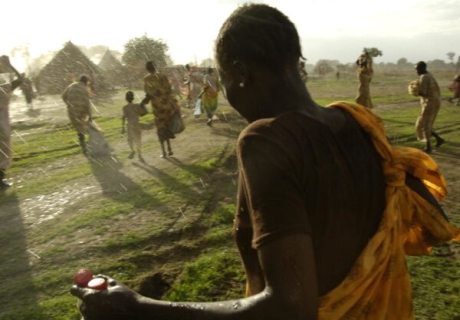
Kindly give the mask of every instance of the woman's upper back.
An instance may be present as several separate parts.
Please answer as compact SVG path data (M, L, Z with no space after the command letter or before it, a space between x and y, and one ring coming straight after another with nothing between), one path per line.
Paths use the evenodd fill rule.
M298 112L290 112L271 119L264 119L254 122L241 134L238 145L240 167L243 178L241 182L246 190L242 200L248 204L251 217L253 233L253 246L260 246L267 242L287 234L302 232L310 233L313 239L320 295L325 293L339 284L348 273L355 260L376 230L385 205L385 188L380 159L370 139L353 118L344 111L332 108L323 112L325 116L320 120ZM238 218L245 222L240 213Z

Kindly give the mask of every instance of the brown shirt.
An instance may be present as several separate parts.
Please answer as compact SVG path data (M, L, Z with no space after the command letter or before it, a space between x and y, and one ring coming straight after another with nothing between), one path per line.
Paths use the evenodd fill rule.
M325 294L340 283L345 277L360 253L375 232L385 206L385 187L380 159L370 139L355 120L345 111L331 108L326 112L332 112L345 119L345 124L338 132L334 132L323 123L304 114L295 112L286 113L276 118L264 119L252 123L240 134L237 147L240 174L237 211L234 228L235 238L247 270L257 270L259 267L250 264L258 263L255 257L257 248L269 242L290 234L303 233L310 234L313 240L319 291L320 296Z
M432 74L428 72L428 73L421 75L420 78L419 92L421 105L422 109L422 115L425 109L428 109L429 114L433 109L436 113L439 109L441 104L441 95L439 86Z
M91 115L91 104L89 98L88 88L84 83L80 82L74 82L67 87L64 91L62 95L62 100L66 103L69 110L76 113L85 112L86 114Z

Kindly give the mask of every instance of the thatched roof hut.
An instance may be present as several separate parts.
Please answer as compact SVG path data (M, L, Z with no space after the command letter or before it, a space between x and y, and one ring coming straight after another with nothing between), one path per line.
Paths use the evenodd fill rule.
M91 61L76 45L69 41L65 45L63 49L59 51L56 55L39 73L35 80L35 86L40 94L61 94L69 84L79 79L80 75L85 74L91 79L93 90L96 92L104 92L107 88L104 78L98 66Z
M109 49L104 54L99 63L98 66L102 73L108 85L112 88L123 86L127 85L126 76L127 70L122 64L114 55Z

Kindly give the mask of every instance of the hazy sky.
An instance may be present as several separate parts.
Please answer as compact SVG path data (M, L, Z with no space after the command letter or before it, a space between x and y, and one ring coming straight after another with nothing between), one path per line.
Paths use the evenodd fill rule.
M448 61L446 53L451 51L460 55L460 0L385 0L381 1L341 0L277 0L255 1L225 0L168 0L148 1L134 0L126 1L82 0L65 3L57 0L24 0L20 1L2 1L2 29L0 37L0 54L10 55L12 47L29 44L32 57L46 52L60 50L67 40L82 46L104 45L113 50L123 51L124 44L132 38L146 35L151 38L164 40L169 46L169 54L177 65L212 57L214 40L222 23L238 5L247 2L263 2L278 8L286 14L296 25L302 40L303 55L308 59L307 63L316 63L319 59L338 60L343 63L355 61L363 47L378 47L384 54L374 62L394 62L403 57L412 62L440 59ZM14 63L21 64L19 60L12 59Z

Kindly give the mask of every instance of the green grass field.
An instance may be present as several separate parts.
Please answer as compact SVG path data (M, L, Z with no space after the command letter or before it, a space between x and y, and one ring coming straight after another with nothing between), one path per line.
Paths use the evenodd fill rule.
M110 144L116 146L116 157L90 163L81 154L73 131L67 124L42 121L14 123L14 161L8 175L16 185L0 196L0 273L4 281L0 291L0 320L29 319L33 320L80 319L76 306L76 299L68 293L75 272L83 267L112 276L144 294L176 301L213 301L241 297L244 293L244 274L231 235L236 192L237 168L233 144L245 122L222 100L220 110L228 121L217 130L222 143L213 143L217 137L204 137L203 125L189 117L181 148L187 148L193 140L206 147L188 151L187 158L143 167L136 167L126 159L129 152L125 139L120 134L120 109L124 102L117 97L97 105L104 115L96 118ZM435 248L432 256L407 258L413 284L414 306L417 319L459 320L460 316L460 264L455 255L443 256L445 247ZM377 74L371 90L377 113L385 122L389 136L395 144L421 148L414 135L414 124L419 111L418 99L407 94L407 84L417 76L384 77ZM448 143L440 151L443 157L457 161L460 157L460 109L444 101L435 126ZM354 78L337 81L330 79L310 81L307 85L312 96L322 106L338 100L354 101L357 85ZM158 152L158 140L154 137L144 143L144 152L148 154ZM444 205L453 224L460 227L460 215L455 211L458 207ZM446 89L452 75L436 75L446 98L451 95ZM91 193L94 179L99 182L102 193ZM142 124L147 128L152 119L150 114L142 119ZM39 211L60 212L52 217Z

